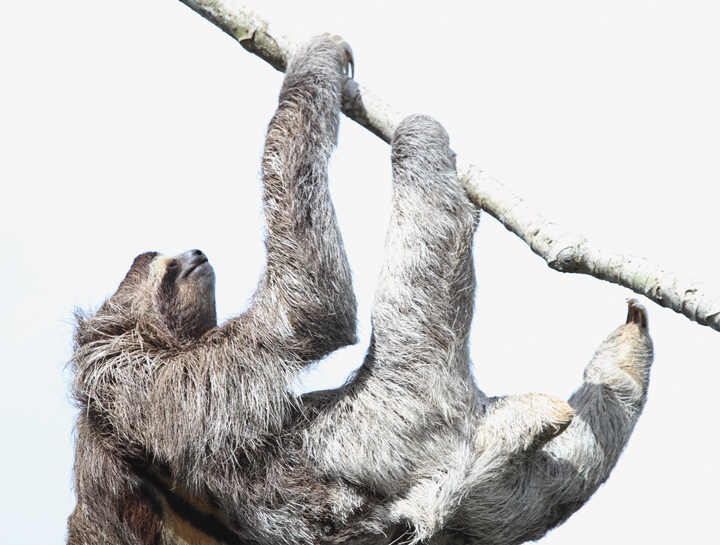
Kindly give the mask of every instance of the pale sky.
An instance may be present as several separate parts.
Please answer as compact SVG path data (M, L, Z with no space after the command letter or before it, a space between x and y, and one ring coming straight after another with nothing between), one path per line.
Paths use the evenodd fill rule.
M5 2L0 9L0 210L0 286L0 543L61 544L74 501L71 487L73 410L67 399L68 376L62 367L71 355L72 309L97 307L115 289L136 255L149 249L171 254L198 247L208 255L218 277L218 314L223 318L242 311L254 288L263 262L258 170L265 128L274 110L282 76L176 0L79 0L71 2ZM716 239L720 201L720 4L709 1L524 1L363 2L263 0L252 7L297 42L325 31L341 34L355 49L356 79L402 112L431 114L447 127L452 147L562 226L619 250L649 258L671 269L720 288L720 261ZM720 334L646 300L656 352L648 402L630 443L606 485L572 519L540 541L544 545L715 543L719 497ZM493 218L484 215L476 238L477 308L471 346L477 383L489 395L541 392L567 397L580 383L584 367L603 338L625 319L627 290L592 278L555 273ZM342 119L340 143L331 168L331 187L360 299L360 344L326 359L304 382L307 390L337 385L360 363L370 334L369 313L389 211L389 147L348 119Z

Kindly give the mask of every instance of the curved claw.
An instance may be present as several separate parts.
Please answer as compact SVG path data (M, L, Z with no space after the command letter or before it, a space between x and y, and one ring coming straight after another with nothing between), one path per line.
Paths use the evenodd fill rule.
M331 34L326 32L322 34L328 37L339 44L343 49L345 53L345 59L344 70L345 74L352 79L354 76L354 57L352 49L350 45L340 36L336 34Z
M637 299L631 298L627 299L628 309L628 313L626 323L634 323L647 330L649 324L647 312L645 308Z

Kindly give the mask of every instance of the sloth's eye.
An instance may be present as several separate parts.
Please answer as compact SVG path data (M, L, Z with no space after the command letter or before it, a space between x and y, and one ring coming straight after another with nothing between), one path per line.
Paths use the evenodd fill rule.
M177 260L169 260L166 264L166 270L176 270L179 266L179 264Z

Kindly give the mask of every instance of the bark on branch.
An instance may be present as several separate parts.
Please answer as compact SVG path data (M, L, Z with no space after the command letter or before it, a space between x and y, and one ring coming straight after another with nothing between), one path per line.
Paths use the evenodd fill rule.
M561 272L581 273L626 287L649 298L661 306L668 307L696 322L720 331L720 291L705 284L670 272L644 258L624 254L589 242L581 235L566 231L543 216L497 181L464 159L457 157L458 173L469 195L474 202L528 244L533 251L545 260L550 267ZM278 70L283 71L296 48L295 43L272 27L269 23L235 0L179 0L235 39L247 50L263 59ZM399 112L353 80L347 79L343 91L343 113L389 143L396 127L403 117Z

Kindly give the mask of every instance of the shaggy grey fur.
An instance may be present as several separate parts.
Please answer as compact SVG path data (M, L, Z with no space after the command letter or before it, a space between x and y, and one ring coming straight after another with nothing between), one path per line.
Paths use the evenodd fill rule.
M77 313L72 392L79 406L75 469L77 505L68 522L68 544L299 544L328 543L378 544L399 542L511 544L537 539L578 509L608 476L627 441L645 402L652 351L645 310L630 301L628 320L602 344L586 371L583 384L568 402L538 394L488 399L473 383L467 344L475 297L471 243L479 215L460 187L445 130L430 117L412 116L399 125L393 141L393 212L386 244L386 257L374 303L372 340L364 364L342 388L294 397L289 388L302 367L355 340L355 303L347 261L327 189L327 161L337 137L340 94L349 48L320 36L301 47L288 68L276 113L268 130L263 166L267 267L248 311L218 327L215 322L214 275L203 253L196 250L170 258L153 253L139 255L119 289L95 314Z

